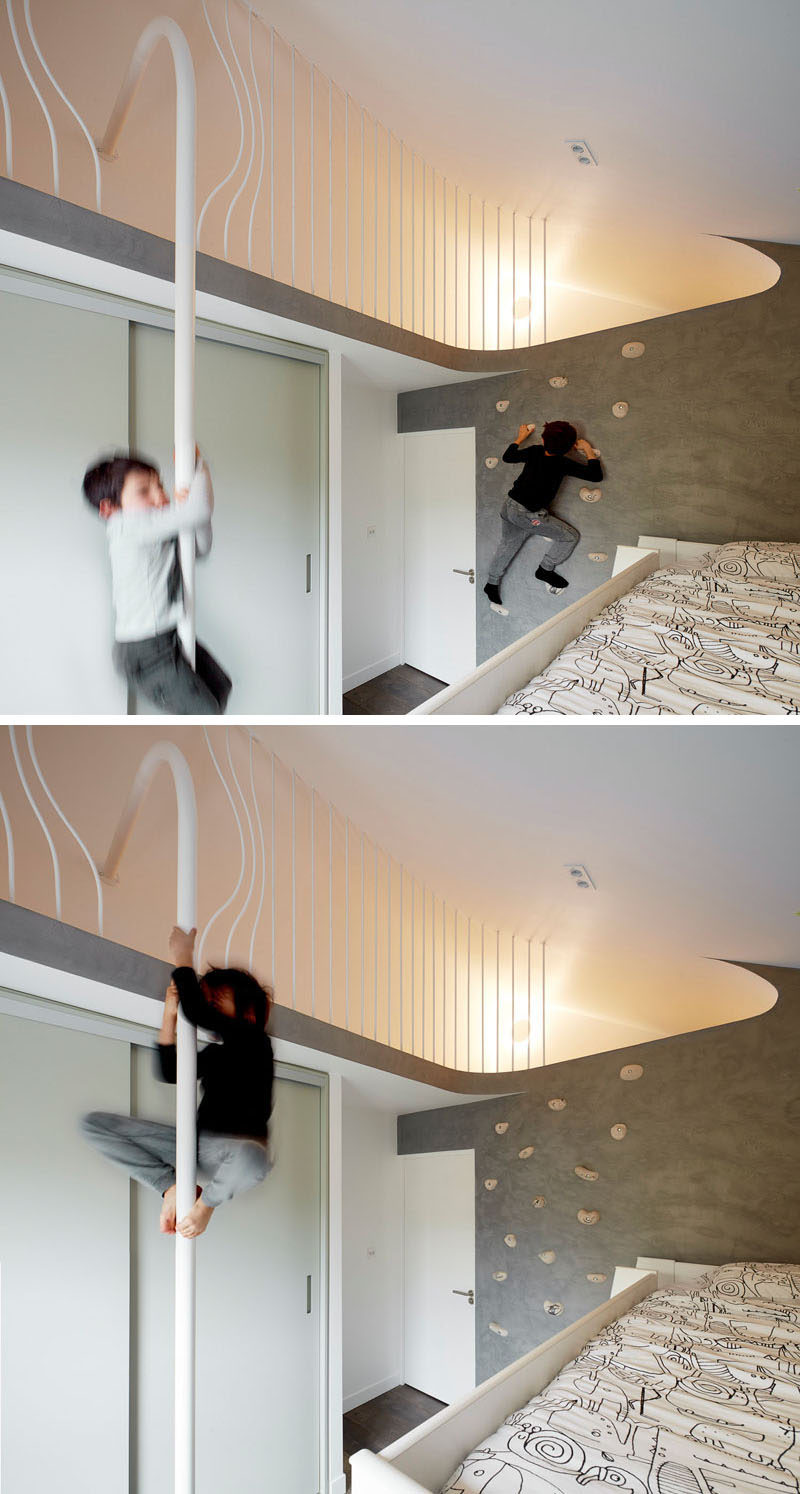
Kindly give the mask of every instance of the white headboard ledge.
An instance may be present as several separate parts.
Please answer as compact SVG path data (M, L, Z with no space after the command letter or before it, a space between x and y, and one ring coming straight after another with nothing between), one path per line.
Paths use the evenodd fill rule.
M717 1268L713 1265L683 1262L658 1258L637 1257L636 1267L616 1267L613 1280L611 1296L640 1279L645 1273L656 1273L659 1289L675 1285L695 1285L705 1274Z

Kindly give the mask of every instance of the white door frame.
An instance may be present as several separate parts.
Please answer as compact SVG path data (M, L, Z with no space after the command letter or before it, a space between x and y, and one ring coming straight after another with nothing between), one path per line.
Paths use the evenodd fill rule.
M196 324L196 337L316 364L320 367L318 418L319 442L319 580L320 590L319 689L318 714L327 714L333 701L335 715L340 713L342 667L341 654L341 354L265 334L243 330L230 323L198 317ZM120 318L131 324L139 323L173 331L174 315L155 305L97 289L86 289L59 279L0 265L0 291Z
M320 1126L319 1342L318 1359L320 1369L319 1434L318 1461L320 1488L327 1488L330 1494L344 1494L345 1478L332 1471L341 1468L341 1371L337 1377L335 1366L341 1362L341 1252L331 1247L340 1237L336 1222L340 1219L341 1171L341 1082L338 1077L276 1059L274 1077L315 1087L321 1091ZM112 1016L87 1004L85 1009L45 997L0 985L0 1013L38 1022L83 1031L137 1045L151 1044L157 1025L146 1026L134 1017ZM124 1010L127 993L120 989L120 1004ZM82 982L90 991L92 982Z

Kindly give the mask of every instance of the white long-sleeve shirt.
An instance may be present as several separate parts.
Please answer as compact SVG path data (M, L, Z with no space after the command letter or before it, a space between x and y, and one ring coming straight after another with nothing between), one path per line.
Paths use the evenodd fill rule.
M181 595L171 602L168 595L168 583L175 556L175 540L180 533L194 532L196 555L205 556L212 544L211 517L213 510L213 491L208 467L202 458L198 463L186 500L159 509L127 510L117 509L105 522L111 568L116 640L120 642L138 641L176 628L182 616Z

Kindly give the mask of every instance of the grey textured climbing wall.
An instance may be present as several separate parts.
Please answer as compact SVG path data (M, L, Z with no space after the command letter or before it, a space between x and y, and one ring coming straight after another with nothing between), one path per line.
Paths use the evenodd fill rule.
M754 296L571 339L519 353L517 373L405 393L398 399L398 429L408 431L463 426L476 427L477 477L477 635L479 663L602 582L611 574L616 544L634 544L642 533L719 543L740 538L793 539L800 537L800 487L797 439L800 411L800 247L788 245L756 244L782 266L782 278L772 289ZM544 542L527 544L508 572L502 591L508 618L492 611L482 591L489 561L500 534L499 508L517 469L501 463L489 470L485 458L500 456L523 422L543 423L558 418L570 420L601 452L606 475L599 501L581 500L579 479L565 480L555 511L582 532L582 542L564 569L569 589L555 597L532 578ZM621 419L612 412L617 403L630 406ZM629 349L642 342L645 351L631 357ZM589 556L605 552L607 560L593 563Z
M398 1117L398 1148L401 1153L476 1148L476 1254L477 1374L482 1380L555 1332L551 1319L563 1303L562 1327L607 1298L615 1265L633 1265L638 1255L715 1263L739 1259L800 1261L800 971L752 966L781 993L774 1009L757 1018L549 1067L536 1074L526 1094ZM620 1077L624 1065L641 1064L641 1076ZM563 1108L550 1108L552 1098L567 1100ZM509 1331L505 1337L490 1329L491 1323Z

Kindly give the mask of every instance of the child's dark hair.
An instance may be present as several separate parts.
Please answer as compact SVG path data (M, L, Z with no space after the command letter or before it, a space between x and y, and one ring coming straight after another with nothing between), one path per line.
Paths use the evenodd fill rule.
M229 990L233 995L237 1019L251 1021L262 1030L266 1028L271 1006L271 992L261 985L250 972L237 968L224 969L212 967L202 978L202 984L212 997L219 990Z
M564 421L554 421L544 424L542 431L542 443L546 452L553 454L564 455L574 447L577 439L577 432L574 426Z
M86 471L83 481L83 494L92 507L99 511L102 502L107 502L114 508L120 507L122 488L125 480L131 471L143 471L159 475L158 468L146 459L134 454L127 455L117 454L97 463Z

